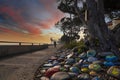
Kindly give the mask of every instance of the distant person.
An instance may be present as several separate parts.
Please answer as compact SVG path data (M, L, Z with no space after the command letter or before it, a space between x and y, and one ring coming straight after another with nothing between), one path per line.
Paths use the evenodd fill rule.
M54 42L54 46L56 49L56 45L57 45L55 40Z
M52 45L53 40L54 39L50 38L51 43Z

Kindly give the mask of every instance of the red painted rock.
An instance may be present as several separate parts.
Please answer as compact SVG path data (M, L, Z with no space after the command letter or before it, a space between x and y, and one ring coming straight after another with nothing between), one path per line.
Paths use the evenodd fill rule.
M56 67L50 68L48 69L45 74L46 77L50 77L55 73L60 71L60 67L58 66L54 66Z

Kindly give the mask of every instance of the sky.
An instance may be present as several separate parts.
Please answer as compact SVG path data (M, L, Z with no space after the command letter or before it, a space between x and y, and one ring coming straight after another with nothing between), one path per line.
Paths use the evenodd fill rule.
M50 43L50 39L51 37L57 40L58 39L59 39L62 34L59 29L55 28L55 23L61 19L64 15L62 12L57 9L57 7L56 0L0 0L0 41L10 41L27 42L31 42L46 43Z

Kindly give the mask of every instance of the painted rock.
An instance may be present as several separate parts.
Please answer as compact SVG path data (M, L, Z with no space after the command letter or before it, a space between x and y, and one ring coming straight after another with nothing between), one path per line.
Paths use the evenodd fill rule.
M55 66L59 64L60 63L56 60L53 61L53 66Z
M102 56L103 57L111 55L115 55L111 52L102 52L97 54L99 55L97 56Z
M93 61L93 64L102 64L102 61L96 60L98 61Z
M64 67L68 69L69 68L72 66L68 65L64 65Z
M45 67L52 67L54 65L50 63L42 65Z
M80 69L82 70L80 71L85 72L89 72L89 69L86 67L84 67Z
M49 59L53 60L57 60L57 57L55 56L51 56L51 58Z
M114 63L112 62L108 62L106 61L102 64L105 64L103 65L109 67L110 66L114 66Z
M101 66L98 64L90 64L89 67L89 69L96 71L100 71L101 70Z
M84 52L82 53L78 56L78 57L82 59L86 58L87 54Z
M120 79L120 68L117 67L117 66L113 66L109 68L107 72L107 74L108 74L117 78Z
M88 57L88 62L92 62L97 61L97 58L93 57Z
M102 79L98 77L94 77L94 78L91 79L93 80L100 80Z
M75 63L75 59L71 58L69 58L68 60L67 58L66 64L71 65Z
M46 78L47 77L50 77L55 73L60 71L60 68L58 67L52 67L54 68L49 68L45 73Z
M74 54L72 53L68 55L67 58L67 59L72 58Z
M53 74L50 80L70 80L71 79L70 75L66 72L58 72L54 74Z
M68 70L66 68L62 67L61 66L60 71L62 71L66 72Z
M110 62L115 61L119 60L118 59L117 57L112 55L113 56L106 56L105 60L106 58L106 61L112 61Z
M94 50L88 50L87 53L87 57L94 57L96 55L96 51Z
M90 71L90 73L88 73L92 76L96 76L98 74L94 71Z
M71 78L77 77L77 74L72 72L68 72L68 74L69 74Z
M72 72L78 74L80 73L80 70L76 67L71 67L70 70Z
M41 77L40 80L49 80L49 78L45 77Z
M79 75L78 74L78 79L81 80L90 80L90 76L88 74L84 73L83 73Z

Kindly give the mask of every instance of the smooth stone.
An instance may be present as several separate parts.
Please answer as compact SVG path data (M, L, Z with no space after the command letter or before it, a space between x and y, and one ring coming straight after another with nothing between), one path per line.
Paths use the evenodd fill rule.
M117 66L113 66L109 68L107 72L107 74L108 74L117 78L120 79L120 68L117 67Z
M105 61L103 64L105 65L103 66L111 67L109 66L113 66L116 65L112 62L109 62Z
M88 57L88 62L92 62L97 61L97 58L93 57Z
M102 79L98 77L94 77L94 78L91 79L93 80L100 80Z
M68 72L68 74L69 74L71 78L77 77L78 74L72 72Z
M84 64L80 67L88 67L90 65L88 64Z
M68 65L64 65L65 68L70 68L72 66Z
M82 59L86 58L87 56L88 55L84 52L82 53L78 56L78 57Z
M106 56L105 60L106 58L106 61L112 61L110 62L115 61L119 60L118 59L117 57L112 55L113 56Z
M71 79L70 75L66 72L58 72L54 74L53 74L50 80L70 80Z
M100 71L102 69L100 65L98 64L90 64L89 67L89 69L96 71Z
M89 69L86 67L84 67L80 69L82 70L80 71L85 72L89 72Z
M60 71L60 67L59 66L55 66L55 67L50 68L45 72L45 76L48 77L50 77L55 73Z
M70 70L72 72L78 74L80 73L80 70L76 67L71 67Z
M75 63L75 59L71 58L69 58L68 60L67 58L66 64L71 65Z
M93 61L93 64L102 64L102 61L98 60L97 61Z
M56 60L53 61L53 66L55 66L59 64L60 63Z
M51 56L51 58L49 59L53 60L57 60L57 57L55 56Z
M73 57L74 54L72 53L68 55L67 58L68 59L72 57Z
M111 52L102 52L97 54L99 55L97 56L102 56L103 57L111 55L115 55Z
M90 73L88 73L92 76L96 76L98 74L94 71L90 71Z
M45 67L52 67L54 65L50 63L42 65Z
M87 53L87 57L94 57L96 55L96 51L94 50L88 50Z
M62 67L61 66L60 71L62 71L66 72L68 70L66 68Z
M40 80L49 80L49 78L45 77L41 77Z
M88 74L84 73L83 73L79 75L78 74L78 79L81 80L90 80L90 76Z
M74 64L73 67L77 67L80 68L81 66L82 65L78 62Z

